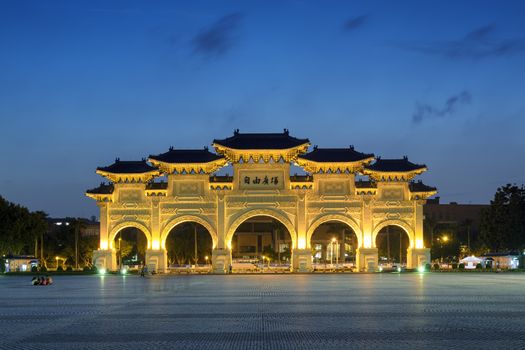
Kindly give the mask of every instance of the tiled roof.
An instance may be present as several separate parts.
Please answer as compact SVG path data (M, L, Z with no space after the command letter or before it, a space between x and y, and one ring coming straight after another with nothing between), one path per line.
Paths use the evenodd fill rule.
M409 161L406 157L399 159L383 159L378 157L376 162L370 165L365 166L365 169L374 171L387 172L408 172L418 170L422 170L427 167L424 165L416 164Z
M319 162L337 162L341 163L346 162L354 162L359 161L370 158L375 156L372 154L367 154L355 151L353 147L345 148L319 148L315 147L312 151L306 154L299 156L299 158L312 161Z
M140 161L121 161L118 157L115 162L111 165L106 167L98 167L97 170L109 173L120 174L132 174L145 173L153 171L158 170L158 169L149 165L144 159Z
M211 152L206 148L202 149L178 149L170 148L169 151L158 155L150 155L149 157L150 159L166 163L171 163L175 164L180 163L206 163L214 161L225 157Z
M114 187L112 183L107 184L104 182L102 182L98 187L85 191L90 194L112 194L114 189Z
M412 192L430 192L438 190L434 187L429 186L425 185L422 181L416 181L418 182L411 181L409 184L409 190Z
M310 143L308 139L300 139L290 136L288 131L286 128L283 133L240 133L238 128L231 137L223 139L214 139L212 143L229 148L242 150L245 149L287 149Z

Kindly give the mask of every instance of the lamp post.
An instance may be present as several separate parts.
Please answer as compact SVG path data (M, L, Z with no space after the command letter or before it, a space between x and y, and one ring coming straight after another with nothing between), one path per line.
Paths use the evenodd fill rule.
M205 261L207 266L208 265L208 261L209 257L207 256L205 256Z
M122 239L120 235L118 241L119 242L119 246L118 248L119 254L118 252L119 261L118 265L119 267L119 271L122 267L122 263L121 246L121 241Z
M58 263L59 257L57 256L55 256L56 262L56 269L58 269Z
M331 266L333 269L333 257L335 249L335 247L334 247L337 241L338 240L334 237L333 236L331 243ZM336 260L338 264L338 259L336 259Z

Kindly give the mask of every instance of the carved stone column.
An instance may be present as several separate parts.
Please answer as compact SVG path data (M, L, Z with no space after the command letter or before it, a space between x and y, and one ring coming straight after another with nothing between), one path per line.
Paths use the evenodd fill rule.
M408 248L407 253L407 268L416 268L425 266L427 263L431 264L430 248Z
M307 249L293 249L292 254L292 272L312 272L312 254L311 250Z
M149 272L153 272L162 273L167 272L166 268L167 266L167 251L164 249L147 249L146 252L146 265Z
M118 267L116 259L116 251L111 249L100 249L94 251L92 259L94 265L98 270L105 269L108 271L116 271Z
M375 272L378 268L378 248L363 248L361 247L356 250L356 265L358 271L371 272Z
M212 269L213 273L220 274L230 273L231 259L231 251L228 249L223 249L217 248L212 250Z

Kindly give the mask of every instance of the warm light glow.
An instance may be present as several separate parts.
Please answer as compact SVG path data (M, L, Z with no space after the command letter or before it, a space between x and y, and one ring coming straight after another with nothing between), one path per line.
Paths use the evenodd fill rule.
M416 248L420 249L423 248L424 248L423 241L422 239L416 239Z
M106 241L101 241L100 245L100 249L105 250L109 249L108 248L108 242Z
M337 240L334 236L332 239L332 243L338 242L337 241Z
M450 239L449 238L447 235L444 235L442 238L443 241L446 242Z
M298 249L305 249L306 247L306 239L304 238L299 238L298 243Z
M152 247L152 249L156 250L160 249L160 244L159 240L153 240Z
M206 262L209 258L208 256L205 256L205 257Z
M105 268L101 268L98 270L99 274L104 275L106 273L106 269Z
M364 248L370 248L372 247L372 243L371 238L369 235L365 235L364 240Z
M419 266L418 268L418 272L425 272L425 267L423 266Z
M127 268L125 267L121 269L121 274L125 275L127 272Z

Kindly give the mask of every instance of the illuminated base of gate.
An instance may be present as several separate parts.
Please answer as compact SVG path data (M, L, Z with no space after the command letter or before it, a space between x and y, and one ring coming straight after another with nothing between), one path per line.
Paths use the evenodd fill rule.
M407 253L407 268L416 268L421 267L426 265L426 264L431 262L430 255L430 249L428 248L418 248L420 249L412 248L408 248Z
M229 273L231 264L231 254L230 250L226 249L214 249L212 252L212 265L213 273L222 274Z
M100 271L100 270L104 269L108 271L113 271L117 269L116 251L109 249L105 250L97 250L93 251L93 263L96 268Z
M148 272L162 273L166 272L167 262L167 254L166 250L160 250L162 249L156 250L150 249L146 251L146 265L148 269Z
M361 272L363 271L370 272L375 272L378 268L378 248L360 248L356 250L356 263L357 271Z
M312 272L312 254L311 250L305 249L293 249L292 260L292 272Z

